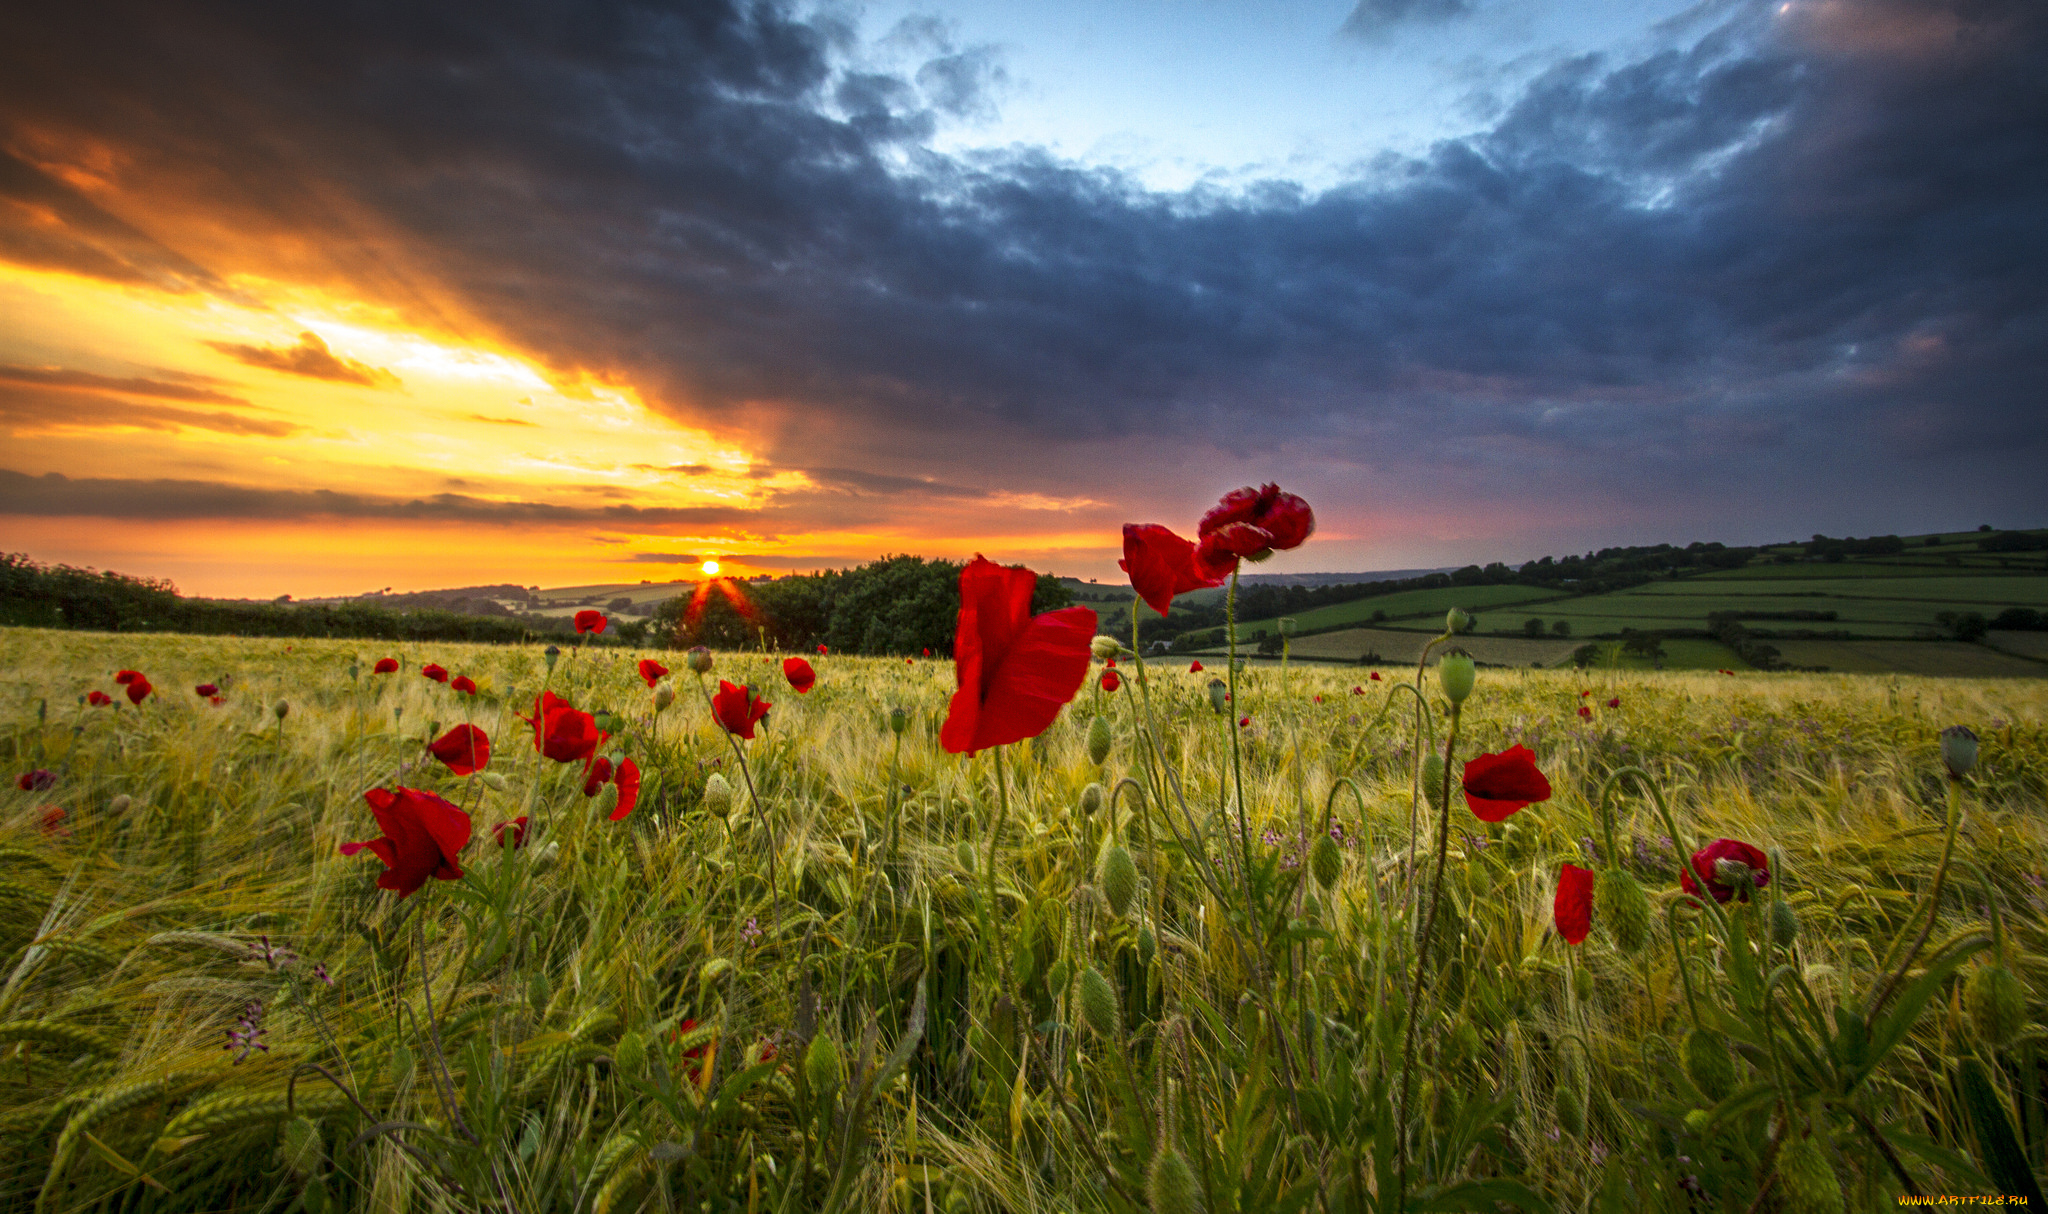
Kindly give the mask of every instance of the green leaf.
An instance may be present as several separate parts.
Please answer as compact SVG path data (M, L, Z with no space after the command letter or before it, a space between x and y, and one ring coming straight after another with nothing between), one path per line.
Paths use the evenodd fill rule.
M1989 937L1973 937L1929 967L1921 976L1903 989L1890 1010L1872 1027L1864 1065L1848 1077L1843 1088L1844 1095L1852 1091L1877 1068L1909 1031L1927 1002L1965 960L1991 945Z
M1984 1171L1998 1193L2023 1197L2030 1209L2048 1208L2048 1203L2019 1143L2003 1103L1981 1063L1975 1057L1964 1057L1959 1064L1958 1077L1961 1094L1984 1165Z

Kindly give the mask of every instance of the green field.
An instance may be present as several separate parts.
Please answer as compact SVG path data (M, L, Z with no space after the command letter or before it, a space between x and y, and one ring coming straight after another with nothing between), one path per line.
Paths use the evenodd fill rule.
M1122 665L1122 691L1084 690L1041 737L967 758L936 744L955 680L950 662L815 657L816 689L795 695L772 654L717 653L712 677L755 682L773 706L755 741L728 738L687 673L651 694L630 651L402 645L0 629L0 1117L0 1208L47 1211L880 1211L909 1214L1390 1209L1367 1199L1405 1184L1412 1210L1770 1210L1787 1107L1824 1149L1800 1166L1837 1209L1896 1209L1900 1193L2022 1192L2048 1161L2048 1114L2036 1076L2048 969L2048 683L2032 680L1484 668L1454 721L1432 674L1420 700L1348 668L1251 666L1224 717L1185 664ZM408 899L376 887L383 860L340 847L380 836L364 793L399 786L459 804L467 845ZM609 821L616 784L586 796L584 763L543 758L518 717L542 687L602 716L602 753L643 773L632 814ZM1638 941L1598 902L1584 943L1565 944L1556 907L1566 862L1625 872L1652 900ZM1749 904L1684 901L1674 877L1687 852L1723 838L1763 848L1771 879ZM1458 762L1527 745L1551 793L1491 828L1469 811ZM456 776L422 747L458 721L484 729L495 751L477 776ZM1416 748L1455 736L1442 822L1412 792ZM1614 847L1597 812L1604 781L1633 765L1671 794L1669 819L1634 785L1615 798ZM1973 724L1981 753L1965 781L1943 779L1936 732ZM1973 990L2007 965L2017 1002L1986 1019ZM429 661L478 679L475 698L416 674ZM143 670L157 691L131 708L113 672ZM494 827L524 817L523 847L498 847ZM2010 1168L1980 1146L1995 1131L2011 1142ZM456 845L399 828L400 849ZM1931 882L1953 889L1918 931ZM1958 1069L1980 1066L1978 1095L1959 1095ZM1426 890L1409 855L1444 873ZM1941 867L1950 823L1960 864Z

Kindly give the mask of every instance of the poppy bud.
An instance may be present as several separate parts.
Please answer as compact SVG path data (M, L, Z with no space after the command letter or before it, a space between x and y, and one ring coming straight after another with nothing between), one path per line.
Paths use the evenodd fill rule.
M531 871L537 875L546 871L551 868L559 857L560 849L559 841L550 841L535 853L531 865Z
M1227 684L1222 679L1211 679L1207 685L1208 696L1213 710L1220 715L1225 712L1229 697Z
M907 709L899 706L890 708L889 717L889 727L892 733L899 735L904 733L910 721L910 714Z
M713 659L711 651L706 646L698 645L687 651L685 659L686 667L693 672L701 674L711 672L713 665Z
M495 791L503 792L507 787L507 781L502 774L495 772L482 772L480 777L486 785Z
M1461 608L1453 607L1447 611L1445 618L1446 631L1453 634L1463 632L1471 626L1471 618L1467 612Z
M615 1064L629 1073L637 1073L643 1066L647 1051L646 1039L638 1031L630 1031L621 1038L612 1055Z
M1148 1168L1146 1180L1146 1197L1151 1210L1158 1214L1198 1214L1203 1208L1201 1189L1189 1163L1183 1154L1170 1142L1162 1144Z
M1776 1161L1776 1169L1779 1180L1780 1209L1787 1214L1840 1214L1845 1208L1844 1196L1839 1181L1820 1144L1809 1134L1792 1134L1782 1143Z
M1476 681L1476 668L1472 658L1462 650L1452 650L1440 659L1437 670L1440 687L1447 699L1454 705L1460 705L1470 694Z
M561 652L559 647L551 644L543 652L543 659L548 670L552 671L556 665Z
M1100 783L1092 782L1083 788L1079 804L1080 812L1085 816L1092 815L1101 809L1105 794L1103 787Z
M108 814L117 817L125 814L133 807L133 800L129 794L119 794L112 798L108 806Z
M1433 751L1424 758L1421 777L1423 791L1429 807L1433 810L1441 810L1444 804L1445 790L1445 764L1441 755Z
M2026 997L2024 989L2012 971L2001 965L1980 967L1969 977L1964 990L1964 1003L1979 1037L1994 1049L2006 1046L2026 1025Z
M958 845L957 850L957 858L962 869L969 874L973 874L976 866L976 859L974 849L970 841L962 839Z
M1090 725L1087 738L1087 752L1091 762L1099 767L1105 762L1111 749L1112 739L1109 723L1106 716L1097 714Z
M1584 1133L1584 1108L1576 1087L1567 1082L1561 1084L1555 1089L1554 1100L1559 1126L1567 1133L1576 1138Z
M676 694L673 686L665 680L657 684L653 692L653 703L656 713L663 711L674 702Z
M1797 915L1786 901L1782 897L1773 900L1771 911L1770 932L1773 943L1781 948L1789 948L1798 936L1800 924Z
M733 790L721 773L713 771L706 779L702 795L702 802L706 809L721 816L729 814L733 800Z
M603 785L596 799L596 812L608 815L618 807L621 794L618 784L608 782Z
M1958 725L1945 728L1940 735L1940 748L1942 758L1952 780L1960 780L1973 769L1977 759L1979 747L1976 735L1967 727Z
M1152 963L1157 951L1157 941L1156 936L1151 927L1147 925L1140 928L1138 939L1138 950L1141 963L1148 966Z
M1121 1016L1119 1001L1115 990L1098 968L1091 966L1082 973L1080 987L1080 1002L1084 1020L1092 1031L1107 1042L1118 1039Z
M1313 877L1326 891L1332 889L1342 872L1342 855L1334 839L1325 832L1317 840L1311 849L1310 866Z
M1106 851L1102 866L1101 881L1104 894L1114 914L1121 917L1126 914L1136 894L1139 878L1131 853L1120 843L1115 843Z
M1725 1041L1713 1030L1696 1027L1686 1033L1681 1043L1682 1062L1686 1074L1710 1102L1718 1104L1734 1090L1737 1080L1736 1068Z
M1098 659L1114 659L1121 651L1121 646L1115 638L1105 635L1096 635L1091 641L1090 646L1093 656Z
M295 1117L287 1126L277 1155L294 1179L304 1181L318 1173L324 1159L323 1140L318 1123L307 1117Z
M1620 951L1630 954L1638 953L1649 943L1653 916L1647 893L1635 878L1619 867L1611 867L1603 872L1596 883L1594 897L1596 914L1612 935Z
M841 1075L841 1056L837 1045L829 1035L821 1033L812 1039L804 1057L804 1070L806 1081L819 1100L829 1104L840 1083Z
M290 707L289 702L281 699L274 704L272 710L276 718L281 721L287 717L290 711Z

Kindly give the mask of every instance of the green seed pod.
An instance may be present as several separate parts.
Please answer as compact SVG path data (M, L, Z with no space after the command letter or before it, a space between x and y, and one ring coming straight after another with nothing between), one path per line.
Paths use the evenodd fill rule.
M1115 843L1105 852L1100 879L1103 892L1114 914L1121 917L1127 913L1137 892L1139 880L1138 873L1131 853L1120 843Z
M1220 715L1226 712L1229 699L1228 685L1222 679L1211 679L1207 685L1207 693L1213 710Z
M1733 1091L1737 1082L1737 1073L1734 1061L1725 1042L1719 1034L1710 1029L1694 1028L1686 1033L1680 1045L1684 1069L1691 1080L1709 1100L1717 1104Z
M698 674L709 673L713 667L713 659L711 651L706 646L698 645L686 651L685 662L687 669Z
M1978 757L1979 743L1975 733L1966 727L1958 725L1943 730L1940 735L1940 746L1941 756L1951 778L1959 781L1974 768Z
M672 683L665 679L658 683L653 690L652 697L653 706L656 713L660 713L672 705L676 697L676 693Z
M1097 782L1092 782L1083 788L1079 803L1079 810L1083 816L1090 816L1100 811L1104 802L1105 792L1102 785Z
M1146 1198L1154 1214L1198 1214L1203 1208L1202 1194L1192 1168L1182 1153L1171 1144L1165 1144L1155 1155L1147 1171Z
M829 1102L840 1082L841 1058L837 1045L829 1035L822 1033L812 1039L804 1059L804 1073L811 1090L819 1099Z
M899 706L890 708L889 717L889 727L892 733L900 735L905 732L910 722L910 714L908 710Z
M1439 661L1437 671L1440 688L1447 699L1454 705L1461 704L1472 692L1476 679L1476 666L1469 654L1462 650L1454 649L1444 655Z
M1453 607L1448 610L1445 617L1446 631L1455 634L1468 629L1471 625L1471 618L1467 612L1461 608Z
M482 772L480 777L487 787L500 792L505 791L508 785L504 776L495 772Z
M1711 1113L1704 1109L1694 1109L1687 1112L1684 1121L1688 1131L1696 1135L1703 1135L1706 1131L1711 1120Z
M1964 989L1964 1003L1979 1037L1992 1048L2003 1048L2026 1026L2026 996L2024 988L2012 971L2002 965L1979 967L1969 978Z
M278 1153L279 1157L293 1177L302 1180L318 1173L324 1158L322 1137L317 1123L309 1118L302 1116L293 1119L286 1127Z
M531 977L528 984L527 998L530 1006L537 1015L545 1013L549 998L549 985L544 973L536 971Z
M543 652L544 663L548 670L552 671L556 666L561 651L559 647L551 644Z
M290 711L290 706L288 701L281 699L273 705L272 710L276 718L281 721L289 715Z
M1421 784L1426 801L1432 811L1441 811L1444 801L1444 788L1445 764L1442 755L1432 752L1424 757L1421 775Z
M108 814L117 817L127 814L134 804L132 797L127 794L118 794L110 801L108 807Z
M596 813L603 815L608 815L617 808L620 798L620 790L617 784L612 782L606 782L601 788L597 798Z
M1575 997L1581 1002L1585 1002L1591 999L1593 993L1594 985L1592 974L1584 965L1574 966L1572 976Z
M1343 866L1343 857L1334 839L1325 832L1317 840L1310 850L1310 870L1316 882L1326 891L1332 889L1341 875Z
M1071 977L1071 966L1067 957L1063 955L1053 963L1048 973L1047 979L1049 991L1056 995L1065 991Z
M1138 936L1138 950L1141 963L1148 966L1152 963L1157 953L1157 938L1150 925L1141 927Z
M1633 876L1617 866L1605 870L1597 880L1595 888L1595 909L1598 920L1607 927L1620 951L1627 954L1639 953L1650 942L1653 914L1647 894Z
M1584 1134L1584 1109L1577 1087L1568 1081L1559 1084L1554 1091L1554 1100L1559 1126L1567 1133L1576 1138Z
M729 815L734 800L732 788L721 773L713 771L706 779L702 796L702 802L707 811L720 816Z
M1120 1040L1121 1013L1118 997L1114 988L1098 968L1091 966L1082 972L1080 984L1080 1004L1084 1019L1092 1031L1106 1041Z
M1094 717L1089 727L1087 738L1087 752L1091 762L1098 766L1102 765L1108 756L1112 745L1112 736L1108 720L1105 715L1099 714Z
M623 1035L612 1054L615 1063L630 1075L635 1075L642 1069L647 1051L646 1039L638 1031L630 1031Z
M1800 926L1797 914L1783 898L1779 897L1773 900L1770 916L1770 932L1773 943L1780 948L1789 948L1797 939Z
M1779 1178L1780 1209L1786 1214L1844 1214L1845 1202L1841 1186L1821 1144L1812 1135L1792 1134L1780 1145L1775 1167Z

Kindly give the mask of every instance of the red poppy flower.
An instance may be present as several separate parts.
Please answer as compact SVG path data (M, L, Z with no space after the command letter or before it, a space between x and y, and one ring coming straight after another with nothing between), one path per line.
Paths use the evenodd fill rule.
M691 1066L689 1073L693 1083L701 1082L701 1060L705 1054L706 1044L702 1043L683 1051L683 1057L697 1064ZM692 1018L685 1018L676 1028L672 1040L678 1043L688 1034L698 1028L698 1023Z
M1354 685L1350 692L1355 695L1361 695L1365 694L1365 689L1360 685Z
M1554 900L1554 921L1559 935L1570 945L1582 944L1590 930L1594 895L1595 873L1566 862L1562 867Z
M212 683L206 683L195 686L195 693L202 698L209 697L215 697L219 695L219 689L217 685Z
M1502 753L1481 755L1464 765L1462 784L1468 804L1475 816L1486 822L1500 822L1530 804L1547 800L1553 794L1548 780L1535 765L1533 752L1520 744Z
M401 787L395 790L372 788L364 795L385 836L370 841L341 844L341 854L349 857L367 849L384 861L387 870L378 876L376 885L407 897L432 877L451 881L464 876L455 858L471 839L472 825L468 814L434 793Z
M147 678L138 674L127 683L126 695L132 704L137 706L155 690Z
M467 776L488 765L491 753L490 743L486 732L472 724L461 724L449 730L429 746L430 752L447 766L454 775Z
M1315 524L1312 510L1303 499L1270 483L1258 488L1246 487L1224 495L1219 504L1204 515L1198 526L1206 561L1213 563L1225 558L1221 555L1261 560L1274 551L1296 548L1312 534Z
M922 656L928 658L932 656L932 651L928 646L922 649Z
M1106 668L1114 669L1117 663L1115 657L1110 657L1105 660L1105 664Z
M1250 726L1251 722L1251 718L1247 715L1240 718L1238 723L1240 728L1246 728Z
M915 658L907 657L906 656L905 661L907 665L914 665Z
M536 746L547 758L564 763L588 760L608 734L597 728L593 714L577 711L565 700L551 692L545 692L536 702L534 718L520 717L535 728Z
M1192 660L1189 669L1189 673L1201 673L1205 669L1199 660Z
M641 659L638 664L638 671L640 676L650 688L654 687L658 680L670 674L670 670L653 659Z
M1591 690L1582 690L1578 693L1581 698L1585 698L1589 697L1593 694Z
M1699 896L1702 882L1716 902L1727 903L1733 896L1747 902L1751 890L1767 886L1769 882L1768 858L1762 851L1745 842L1725 838L1714 841L1693 854L1690 871L1680 872L1681 886L1688 893Z
M807 693L814 686L816 678L815 671L805 658L793 656L783 660L783 672L791 687L799 694Z
M1198 566L1196 559L1197 546L1160 524L1125 524L1123 529L1124 555L1118 567L1126 572L1133 587L1144 601L1162 616L1167 614L1173 597L1183 592L1221 585L1227 574L1219 575Z
M1729 669L1721 668L1718 672L1724 675L1733 675L1735 672Z
M452 690L474 696L478 694L478 686L468 675L458 675L453 678L449 684Z
M37 769L22 773L17 778L17 786L21 791L41 792L53 787L57 780L55 773L47 769Z
M396 658L387 657L377 660L373 667L373 673L381 674L396 673L399 669L399 664Z
M1621 702L1619 697L1610 698L1606 703L1606 707L1613 709L1620 708Z
M1581 705L1577 711L1577 715L1582 718L1590 720L1593 714L1590 707Z
M449 674L447 670L438 664L429 663L423 667L421 673L426 678L445 685L449 679Z
M1369 677L1371 681L1382 681L1382 677L1380 673L1376 671L1370 673Z
M68 815L64 807L48 806L42 810L39 821L41 830L46 834L62 836L68 836L69 832L61 826Z
M1101 677L1100 684L1104 691L1113 693L1121 687L1121 676L1114 670L1105 670Z
M140 672L133 670L120 670L114 677L114 682L118 685L128 685L138 680L147 681Z
M217 707L224 703L224 696L216 694L208 698L211 705Z
M1316 695L1314 698L1314 702L1318 704L1323 703L1324 698L1320 695Z
M112 698L102 691L93 690L88 692L87 701L88 705L95 707L113 704Z
M631 814L636 805L641 782L641 773L631 757L621 760L612 778L619 790L619 801L607 818L614 822L620 821Z
M754 738L754 725L765 717L772 704L757 698L749 688L721 679L719 691L713 698L714 715L720 725L728 732L750 740Z
M604 784L611 781L613 766L609 758L600 756L593 759L586 769L586 777L583 787L583 796L595 797Z
M602 612L592 609L575 612L574 621L575 631L580 634L603 633L608 623L607 617Z
M1028 569L1001 567L979 555L962 570L955 644L956 687L939 739L949 753L970 753L1034 737L1048 727L1086 679L1097 620L1094 610L1076 605L1031 617L1030 601L1038 576Z
M493 827L493 838L501 848L508 846L507 836L510 835L509 846L515 850L525 847L528 821L528 817L523 815L511 821L500 823Z
M824 644L820 643L816 648L817 653L822 656L828 654L828 647Z

